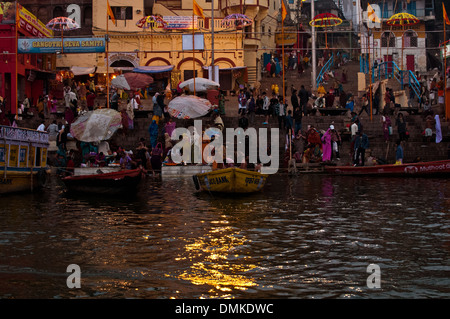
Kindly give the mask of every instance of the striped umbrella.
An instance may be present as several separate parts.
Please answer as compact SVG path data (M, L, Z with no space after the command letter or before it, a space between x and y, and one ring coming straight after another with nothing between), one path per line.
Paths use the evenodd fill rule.
M310 21L310 26L315 27L321 27L325 28L325 32L326 48L328 48L327 39L327 34L326 29L330 27L333 27L339 25L343 22L339 17L333 14L329 13L323 13L315 16L313 20Z
M414 25L419 23L421 21L413 15L408 13L402 12L400 13L394 14L393 16L389 18L386 22L389 26L399 26L401 27ZM402 33L402 55L401 68L403 71L403 60L404 40L404 36L403 38L404 33Z
M393 26L409 26L417 24L421 21L413 15L408 13L402 12L403 13L398 13L389 18L386 22L388 25Z
M150 29L151 35L150 40L151 38L151 50L153 50L153 44L152 37L153 39L152 33L153 29L159 27L157 26L162 26L164 29L167 25L167 23L162 17L153 15L149 15L142 18L136 23L136 26L143 29L144 31Z
M56 17L49 21L46 25L46 27L53 30L54 31L61 31L62 47L62 53L64 50L64 44L63 39L64 31L68 31L73 30L81 28L80 27L78 23L72 19L67 17Z

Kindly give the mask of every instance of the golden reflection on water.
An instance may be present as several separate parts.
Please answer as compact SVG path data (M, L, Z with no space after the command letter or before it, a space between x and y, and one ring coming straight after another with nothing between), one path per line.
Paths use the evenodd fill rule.
M204 236L194 239L194 242L185 245L183 255L176 258L175 261L192 261L193 263L189 268L176 277L188 281L195 285L208 285L212 287L209 291L211 297L230 297L226 293L230 293L234 290L244 290L256 285L255 279L244 274L258 266L251 263L251 257L247 256L239 255L239 251L244 245L248 245L251 242L245 236L241 236L237 230L233 227L220 225L219 227L214 227ZM227 221L217 221L212 224L227 224Z

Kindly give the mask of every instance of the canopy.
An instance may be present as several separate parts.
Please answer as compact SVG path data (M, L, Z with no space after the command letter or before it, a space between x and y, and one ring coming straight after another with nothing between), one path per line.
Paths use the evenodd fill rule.
M408 13L402 12L394 15L387 20L386 23L391 26L409 26L417 24L421 21L417 18L413 15L412 15Z
M84 67L72 66L71 69L71 71L75 76L80 75L94 74L96 71L96 67Z
M172 65L167 65L165 66L141 66L137 68L133 69L133 72L142 73L156 73L169 72L173 70L174 66Z
M196 77L195 80L195 91L200 92L204 92L210 89L216 89L220 87L220 84L214 81L208 79ZM189 79L179 84L179 87L183 89L183 88L188 87L189 91L194 91L194 79Z
M70 131L71 135L76 139L83 142L98 142L110 139L120 126L122 121L122 117L120 113L112 109L96 109L98 110L88 112L76 118L76 120L71 124Z
M330 13L323 13L315 16L313 20L310 21L310 25L314 27L331 27L336 26L342 23L342 19L335 15Z
M193 119L201 117L205 115L209 112L212 107L211 101L192 95L183 95L178 97L177 97L170 101L168 107L170 116L180 119Z
M45 26L53 30L60 31L67 31L76 29L80 29L80 25L74 20L70 18L66 17L56 17L49 21Z
M117 88L120 88L126 90L133 90L145 88L145 87L154 82L153 78L149 75L137 73L127 73L118 76L111 81L111 85Z

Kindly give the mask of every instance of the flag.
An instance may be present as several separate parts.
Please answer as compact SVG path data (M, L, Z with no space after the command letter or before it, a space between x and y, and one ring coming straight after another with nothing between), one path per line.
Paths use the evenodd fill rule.
M450 25L450 21L447 15L446 10L444 4L445 3L442 3L443 9L443 18L446 24Z
M205 18L205 17L203 13L203 9L197 4L195 0L193 0L193 14L197 16L199 16L203 18Z
M368 5L367 12L367 16L370 21L376 23L381 23L381 20L380 20L372 6L369 3Z
M284 21L286 17L287 13L287 11L285 5L284 0L282 0L281 3L281 9L282 21Z
M115 17L111 7L110 8L109 0L107 0L107 13L110 18L115 25L116 22Z

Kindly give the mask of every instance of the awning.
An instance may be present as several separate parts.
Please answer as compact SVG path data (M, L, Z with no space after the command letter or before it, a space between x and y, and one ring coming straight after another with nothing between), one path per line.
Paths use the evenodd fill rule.
M173 70L174 66L172 65L169 65L165 66L143 66L133 69L133 72L140 73L156 73L169 72Z
M70 70L75 75L73 76L83 75L94 74L96 71L96 67L84 67L72 66Z

